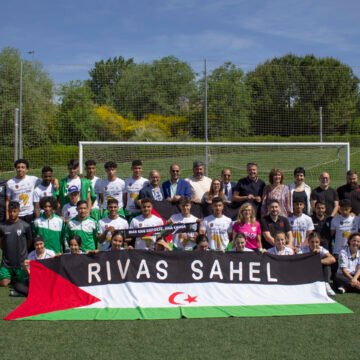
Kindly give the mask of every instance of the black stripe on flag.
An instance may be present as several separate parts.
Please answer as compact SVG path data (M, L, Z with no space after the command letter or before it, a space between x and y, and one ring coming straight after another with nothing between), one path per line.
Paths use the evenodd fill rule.
M323 281L322 269L319 255L308 254L289 256L279 256L252 252L238 253L198 252L157 252L136 250L131 251L102 252L92 255L67 255L52 259L42 260L41 263L78 286L89 286L122 283L129 281L136 282L179 283L209 282L280 285L296 285Z

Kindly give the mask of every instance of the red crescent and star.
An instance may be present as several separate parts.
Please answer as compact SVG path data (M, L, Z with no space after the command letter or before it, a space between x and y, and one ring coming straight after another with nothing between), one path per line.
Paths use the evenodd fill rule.
M184 294L185 296L185 293L183 292L173 292L169 297L168 301L169 301L170 304L177 305L187 305L197 301L197 296L192 296L189 294L187 294L187 298L183 298L181 302L177 301L176 299L179 295Z

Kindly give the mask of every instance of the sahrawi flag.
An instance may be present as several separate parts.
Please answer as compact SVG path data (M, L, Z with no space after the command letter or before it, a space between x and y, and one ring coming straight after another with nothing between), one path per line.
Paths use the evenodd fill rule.
M19 319L44 320L113 320L197 318L215 317L266 316L352 313L347 308L328 297L325 289L319 255L276 256L258 253L174 252L129 251L118 251L114 252L102 252L95 255L65 255L57 258L31 262L31 278L29 295L25 302L7 316L7 320Z

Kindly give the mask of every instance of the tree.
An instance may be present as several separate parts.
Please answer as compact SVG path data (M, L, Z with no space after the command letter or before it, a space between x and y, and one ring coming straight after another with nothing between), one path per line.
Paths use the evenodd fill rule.
M244 74L242 70L230 62L225 62L223 65L213 70L207 79L208 90L207 95L208 131L208 135L209 139L224 137L230 138L249 135L250 131L249 117L250 103L250 98L246 88ZM192 129L193 135L202 137L204 126L204 102L205 80L203 77L198 83L199 95L198 100L192 102Z
M62 85L59 90L60 104L58 108L57 119L57 128L60 142L68 145L72 145L76 144L80 141L101 140L101 136L102 132L101 127L101 123L96 113L96 107L92 99L93 95L87 83L80 81L71 81L70 83Z
M95 62L94 68L89 71L90 78L89 83L90 88L94 95L94 100L96 104L103 105L105 104L114 106L116 102L115 94L115 90L120 79L127 68L132 67L134 63L132 58L127 60L120 56L118 57L110 58L106 61L102 60L98 62Z
M168 56L148 64L139 64L127 69L118 83L117 94L119 100L116 106L117 110L125 116L134 115L136 119L143 119L147 114L172 115L180 114L184 109L182 108L183 100L189 98L196 91L195 80L195 74L189 65L172 56Z
M13 144L14 134L14 116L15 108L19 108L20 86L20 75L21 61L23 66L22 86L23 102L22 106L23 136L23 144L26 146L38 146L50 143L52 133L49 129L55 112L55 106L53 102L54 86L47 73L43 70L42 65L38 62L32 62L21 59L19 50L9 47L5 47L0 53L0 119L4 130L2 140L2 144L9 146Z
M309 134L317 133L319 129L319 110L322 106L323 120L323 127L326 133L345 133L350 127L356 113L356 105L359 94L358 89L359 81L350 68L333 58L322 58L318 59L312 55L301 57L290 54L280 58L275 58L260 65L252 72L248 73L246 81L250 91L254 107L251 116L251 122L256 134L288 135Z

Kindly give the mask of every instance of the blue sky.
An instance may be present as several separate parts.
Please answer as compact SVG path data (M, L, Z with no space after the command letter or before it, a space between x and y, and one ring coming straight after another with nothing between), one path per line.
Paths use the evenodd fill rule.
M21 51L23 58L30 60L34 58L42 63L56 83L87 78L89 70L96 61L116 56L133 57L136 62L147 62L169 55L173 55L187 62L198 72L201 68L204 58L210 69L220 65L226 61L232 61L246 71L268 59L291 52L297 55L313 54L319 57L332 56L353 67L355 73L360 77L360 0L354 0L277 0L216 0L79 0L13 0L2 2L0 17L0 49L6 46L16 47ZM32 50L36 51L34 55L26 54Z

